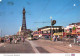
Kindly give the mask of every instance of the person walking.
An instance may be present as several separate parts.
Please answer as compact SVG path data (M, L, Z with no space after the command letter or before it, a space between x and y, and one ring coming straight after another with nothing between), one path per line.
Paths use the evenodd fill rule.
M10 39L10 45L12 42L13 38L11 36Z
M53 35L53 40L51 41L54 41L54 37Z
M77 38L77 44L80 45L79 42L80 44L80 34Z
M4 38L4 44L6 42L6 38Z
M53 42L55 40L55 36L53 34Z
M57 40L59 41L59 37L60 38L58 34Z
M54 43L56 41L56 37L54 35Z
M23 37L23 44L25 41L25 37Z
M17 43L17 39L16 37L14 42L15 42L16 45Z
M56 40L57 42L57 37L59 36L56 36Z

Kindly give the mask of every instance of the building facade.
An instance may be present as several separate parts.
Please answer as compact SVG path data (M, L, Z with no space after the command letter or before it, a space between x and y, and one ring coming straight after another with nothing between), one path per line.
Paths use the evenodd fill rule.
M80 34L80 22L76 23L69 24L69 26L67 26L64 28L67 35L76 35Z
M33 36L36 36L40 37L45 36L49 36L50 38L51 34L51 26L44 26L46 27L38 28L38 30L33 32ZM62 33L63 31L64 33L64 28L63 30L62 26L53 26L52 29L52 34L55 35L53 34L57 35ZM57 33L59 34L56 34Z

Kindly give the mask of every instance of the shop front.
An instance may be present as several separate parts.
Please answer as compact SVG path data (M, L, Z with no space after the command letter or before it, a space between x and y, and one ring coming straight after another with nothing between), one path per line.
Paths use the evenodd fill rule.
M59 40L61 41L63 37L63 32L57 32L59 33L55 33L52 35L58 37L59 35Z

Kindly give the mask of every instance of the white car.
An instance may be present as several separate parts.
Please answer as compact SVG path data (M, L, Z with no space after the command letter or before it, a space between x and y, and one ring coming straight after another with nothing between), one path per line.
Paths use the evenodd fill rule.
M33 39L30 37L26 39L31 40Z

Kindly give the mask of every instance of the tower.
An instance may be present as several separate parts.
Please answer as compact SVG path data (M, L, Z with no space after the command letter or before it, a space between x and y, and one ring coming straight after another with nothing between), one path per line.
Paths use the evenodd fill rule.
M26 21L25 14L26 12L24 7L23 10L23 15L22 26L21 31L26 31Z
M26 23L25 12L26 14L25 8L23 8L23 15L22 24L21 31L21 35L26 36L27 36L27 34Z

